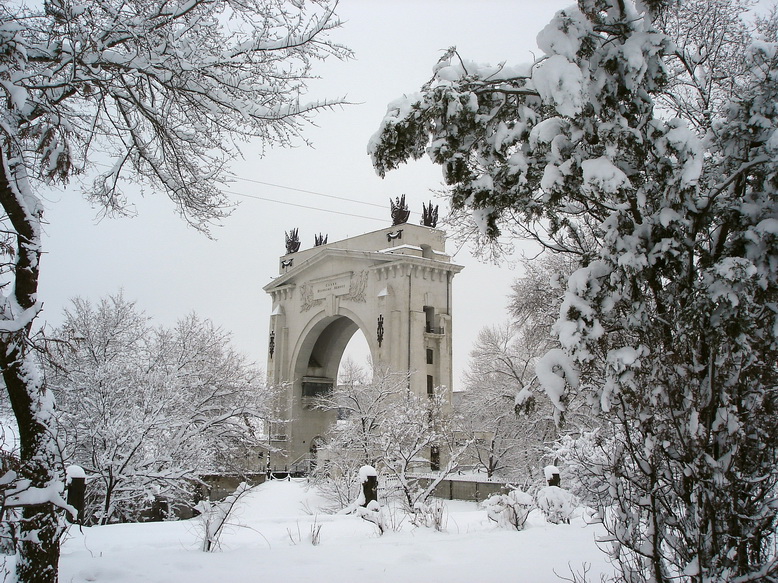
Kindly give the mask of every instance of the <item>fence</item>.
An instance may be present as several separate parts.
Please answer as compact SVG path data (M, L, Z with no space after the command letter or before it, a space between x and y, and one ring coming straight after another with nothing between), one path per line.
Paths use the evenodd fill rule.
M495 494L506 493L511 489L506 482L498 481L470 479L456 476L452 476L443 480L438 484L433 492L433 496L444 499L480 502ZM243 480L252 485L262 484L265 480L265 474L253 474L249 476L223 475L217 475L201 476L202 480L207 484L207 488L201 490L201 497L216 500L222 499L233 492ZM402 497L402 488L398 479L390 475L384 474L379 477L378 497L382 503L387 500ZM420 487L425 488L436 478L431 476L413 476Z

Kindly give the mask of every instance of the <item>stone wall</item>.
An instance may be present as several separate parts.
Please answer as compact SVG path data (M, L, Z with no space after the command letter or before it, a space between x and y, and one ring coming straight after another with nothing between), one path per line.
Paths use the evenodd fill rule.
M495 481L457 480L456 477L445 479L438 484L433 493L434 497L450 500L454 500L473 501L480 502L495 494L504 494L511 490L507 483ZM420 485L425 488L433 478L420 478Z
M206 483L206 487L201 486L200 491L201 499L216 500L222 500L234 492L241 483L245 482L250 486L255 486L264 483L266 477L265 473L256 473L243 476L224 474L217 474L201 476L201 480Z

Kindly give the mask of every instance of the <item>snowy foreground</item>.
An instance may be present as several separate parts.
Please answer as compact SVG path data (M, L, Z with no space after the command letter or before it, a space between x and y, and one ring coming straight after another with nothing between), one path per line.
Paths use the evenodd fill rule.
M595 538L604 534L601 525L586 525L579 515L568 525L547 524L538 511L532 511L525 530L520 532L499 529L487 519L485 510L471 502L449 501L446 533L403 523L400 531L391 531L379 537L374 526L356 517L316 514L322 499L302 481L274 481L261 485L243 498L223 539L220 552L206 553L199 551L201 524L196 518L188 521L117 525L70 530L62 550L60 581L69 583L96 582L125 582L206 583L239 581L332 582L476 582L557 582L561 580L554 572L570 578L570 568L579 572L589 564L589 581L600 581L600 573L612 573L604 554L597 549ZM321 525L319 546L311 545L311 526Z

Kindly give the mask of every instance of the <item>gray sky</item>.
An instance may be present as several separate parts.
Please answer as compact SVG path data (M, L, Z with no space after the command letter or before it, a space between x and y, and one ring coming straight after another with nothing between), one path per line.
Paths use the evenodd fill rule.
M354 61L321 63L317 69L322 79L310 84L310 98L343 97L356 104L321 113L305 135L315 146L273 150L260 157L260 147L246 144L243 160L236 160L233 169L238 178L225 189L240 206L209 239L190 228L174 212L172 204L161 194L141 191L132 199L138 214L133 218L95 220L98 212L81 199L77 184L46 194L46 222L40 296L44 303L43 319L53 325L60 324L62 310L75 295L95 300L124 288L125 297L135 300L157 324L171 325L191 310L233 333L234 344L264 368L266 360L270 299L261 289L277 274L277 258L284 253L284 231L298 226L303 248L312 246L315 233L328 233L330 242L390 225L388 199L405 194L413 213L410 221L418 223L421 207L441 185L441 170L426 160L414 162L380 179L374 172L366 152L366 144L380 122L389 102L403 94L416 91L430 78L432 68L445 49L455 44L463 56L471 61L520 63L532 60L536 35L556 11L573 3L569 0L341 0L338 13L345 24L332 37L356 52ZM506 266L482 265L464 249L454 259L466 269L454 279L454 353L456 379L466 366L473 339L482 326L503 321L510 283L519 274ZM271 202L259 198L345 213L337 214ZM344 201L303 193L300 189L351 200ZM450 241L448 252L457 251Z

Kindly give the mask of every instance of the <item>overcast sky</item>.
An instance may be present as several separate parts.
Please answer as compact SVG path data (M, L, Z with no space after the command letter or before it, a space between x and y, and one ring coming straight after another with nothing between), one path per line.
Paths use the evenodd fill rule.
M558 10L573 3L568 0L341 0L338 13L345 24L332 37L355 51L355 60L323 63L316 68L322 79L310 85L310 98L343 97L354 104L319 114L306 136L315 146L273 150L261 157L258 145L246 145L243 160L235 160L236 181L225 189L239 206L209 240L184 224L165 197L150 191L134 197L136 217L96 221L97 211L84 202L74 182L67 189L46 193L46 225L40 295L44 303L43 319L54 326L61 322L63 309L75 295L96 301L121 289L159 324L171 325L191 310L233 333L235 346L265 367L271 299L261 290L277 273L277 257L284 253L284 231L299 226L303 249L312 246L315 233L327 233L331 242L390 225L388 199L405 194L417 224L421 207L441 185L441 171L426 160L412 163L381 180L373 171L365 146L379 124L389 102L403 94L416 91L430 78L432 68L445 49L455 44L465 58L480 62L522 63L532 60L536 34ZM508 266L482 265L463 248L454 259L466 268L455 278L453 311L455 379L465 367L474 337L482 326L504 322L510 283L519 274ZM457 251L451 241L447 251Z

